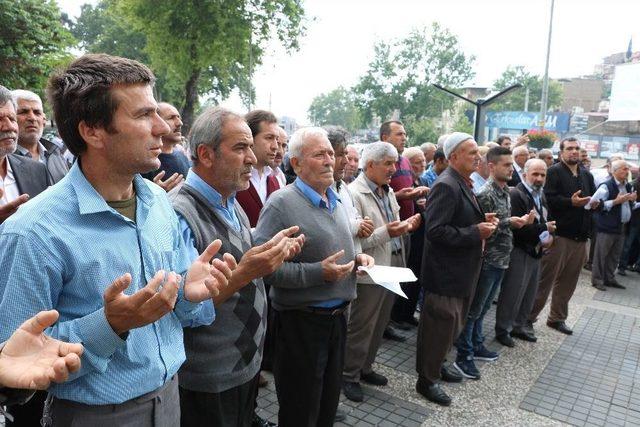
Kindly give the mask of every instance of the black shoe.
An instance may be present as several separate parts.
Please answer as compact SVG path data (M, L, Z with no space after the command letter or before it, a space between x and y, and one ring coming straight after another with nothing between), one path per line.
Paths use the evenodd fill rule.
M345 381L342 386L343 392L346 398L352 401L357 402L363 402L363 392L361 387L359 383L355 382L347 382Z
M457 383L462 382L463 378L463 377L456 372L451 369L444 366L443 365L440 372L441 378L443 381L453 383Z
M502 334L504 335L500 335L496 336L496 340L501 344L507 347L508 347L512 348L516 346L514 341L509 334Z
M558 331L567 335L572 335L573 331L568 327L564 321L559 321L557 322L547 322L547 326L554 329L558 330Z
M605 286L602 284L594 284L596 283L592 284L592 286L601 291L605 291L607 290Z
M407 331L411 329L411 325L403 321L393 321L392 319L391 324L391 326L396 329Z
M628 275L626 273L626 270L623 268L618 268L617 273L619 275L624 276Z
M443 406L449 406L451 403L451 399L442 389L439 384L429 384L425 381L419 378L416 384L416 391L421 395L428 399L428 400Z
M606 286L619 289L626 289L626 287L622 285L614 279L615 280L605 283L605 287Z
M373 371L367 374L361 374L361 380L366 383L373 385L380 386L386 386L388 383L388 379L384 376Z
M520 339L521 340L529 342L537 342L537 337L534 335L530 333L524 331L518 330L513 330L510 334L511 337Z
M277 427L277 424L271 422L260 417L256 414L254 413L253 419L252 422L252 427Z
M383 338L398 342L405 342L407 338L403 336L396 330L392 327L391 326L387 326L384 331L383 336Z
M338 422L342 422L346 420L347 416L346 412L338 408L334 417L334 423Z

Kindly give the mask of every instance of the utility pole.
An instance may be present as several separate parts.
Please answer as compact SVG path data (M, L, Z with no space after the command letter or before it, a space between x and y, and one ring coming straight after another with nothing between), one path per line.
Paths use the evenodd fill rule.
M552 34L553 17L554 7L555 0L551 0L551 6L549 26L547 48L546 55L545 74L544 74L542 91L541 100L541 108L539 120L539 125L541 130L544 130L546 119L547 106L548 98L548 92L549 78L548 74L549 66L550 50Z

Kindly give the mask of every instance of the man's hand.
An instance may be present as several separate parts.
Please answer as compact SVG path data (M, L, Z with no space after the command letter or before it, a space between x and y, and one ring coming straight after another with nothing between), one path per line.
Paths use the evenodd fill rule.
M528 214L522 217L515 216L511 217L510 218L510 222L511 228L516 229L523 227L526 223L528 219Z
M388 223L386 225L387 230L391 238L398 237L403 235L409 231L409 224L405 221L400 221L396 220Z
M590 201L590 197L580 197L581 191L582 190L578 190L571 196L571 200L572 206L577 207L584 207ZM593 208L593 203L592 206Z
M281 266L283 262L299 253L304 240L304 235L294 238L289 237L299 231L299 227L295 226L281 231L268 241L258 246L253 247L246 252L242 257L235 271L246 276L247 283L253 279L271 274ZM297 239L301 237L301 241Z
M528 214L527 221L525 225L529 225L533 224L536 218L536 213L535 209L532 209Z
M328 282L334 282L339 280L345 277L350 274L354 267L355 263L354 261L350 261L349 263L341 265L337 264L336 262L340 257L344 255L344 249L334 254L327 257L321 262L323 279Z
M200 302L219 295L221 289L227 286L233 270L237 267L235 258L230 253L225 253L221 259L213 258L218 252L222 244L220 240L216 238L192 264L187 273L184 288L184 295L187 301L194 302Z
M556 222L554 221L548 221L547 223L546 221L547 231L550 233L554 233L556 230Z
M175 173L164 181L161 181L165 174L165 171L161 171L154 177L153 181L167 192L171 191L174 188L183 182L184 178L182 174Z
M361 221L360 219L359 229L357 235L357 237L362 238L366 238L370 236L373 232L375 229L373 222L369 217L365 216Z
M420 214L416 214L406 219L405 221L408 225L409 226L407 232L412 232L416 230L420 225L422 221L422 218Z
M485 216L485 221L494 225L495 226L497 226L499 224L499 220L496 213L486 213Z
M154 322L173 310L177 297L179 286L180 276L172 272L168 274L160 269L146 286L129 296L123 293L132 282L131 274L127 273L115 280L104 292L104 309L106 318L115 333L120 335L128 331Z
M636 192L632 192L627 195L628 196L627 201L629 201L633 202L637 201L637 194Z
M518 146L524 145L530 142L530 139L528 135L526 134L522 135L520 135L517 139L514 148Z
M496 227L492 222L482 222L477 224L478 230L479 230L481 239L485 240L490 237L493 232L495 231Z
M414 190L419 191L419 194L415 197L422 197L427 196L430 191L430 188L426 186L419 186L414 188L416 189Z
M394 193L397 200L414 199L420 197L423 191L423 189L427 187L415 187L417 188L410 187L406 187L399 190Z
M75 372L80 369L81 363L80 357L83 352L83 345L67 343L49 337L43 333L46 328L54 324L58 318L58 312L54 310L42 311L22 324L13 334L6 343L0 354L0 386L19 389L33 389L43 390L47 389L52 381L58 383L66 381L70 373Z
M20 206L29 200L29 194L22 194L17 198L10 202L4 205L0 206L0 224L2 223L13 214L15 213ZM0 190L0 197L4 196L3 195L2 190Z
M367 254L361 253L356 256L356 263L358 266L362 266L367 268L371 268L375 265L375 261L373 257Z

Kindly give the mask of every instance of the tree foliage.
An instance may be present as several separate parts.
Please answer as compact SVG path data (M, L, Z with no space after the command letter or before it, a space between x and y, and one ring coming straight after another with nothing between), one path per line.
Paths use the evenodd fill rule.
M359 110L355 104L353 93L341 86L326 94L322 94L314 98L308 110L309 117L313 124L318 126L329 125L338 125L343 127L352 132L354 132L362 126Z
M370 63L367 70L353 89L356 95L356 100L365 121L369 122L375 117L385 120L398 111L401 119L405 116L412 116L417 120L438 117L443 110L451 108L454 102L453 98L435 89L431 84L436 83L451 88L458 88L474 76L472 68L474 57L464 54L459 45L457 37L447 29L434 22L430 28L414 29L405 37L391 42L381 41L374 46L374 56Z
M0 82L11 89L24 88L43 94L47 79L51 71L71 58L67 49L75 44L75 40L62 22L63 18L57 5L54 0L0 0Z
M524 66L509 66L493 84L493 89L497 91L504 89L519 82L523 87L507 95L490 106L490 109L496 111L523 111L525 107L526 88L529 88L529 94L528 111L540 112L543 80L540 76L534 75L525 70ZM560 107L562 99L562 87L560 83L551 80L549 81L548 100L547 105L549 109L554 109Z

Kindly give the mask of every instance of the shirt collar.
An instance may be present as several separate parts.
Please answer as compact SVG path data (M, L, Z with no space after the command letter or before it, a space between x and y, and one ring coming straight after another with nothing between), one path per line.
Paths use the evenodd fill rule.
M503 194L504 195L509 195L509 191L507 186L502 187L492 178L490 177L485 181L491 183L492 187L497 191Z
M521 181L523 185L529 192L531 194L535 197L540 197L542 192L542 189L538 190L533 189L526 181L527 180L522 180L524 181Z
M379 187L383 187L381 188L383 189L385 194L389 192L389 186L385 184L385 185L380 186L371 180L365 175L367 174L363 174L363 178L364 178L367 185L372 192L377 194L377 191Z
M222 195L203 179L190 167L185 180L185 183L196 190L199 193L213 206L230 210L234 209L235 201L235 193L228 197L226 205L225 207L222 202L223 198Z
M28 149L18 144L16 149L19 153L20 154L24 156L31 157L31 154ZM39 141L38 142L38 149L41 154L46 156L48 153L48 151L44 145Z
M314 206L322 208L328 207L320 194L315 190L307 184L298 176L295 181L295 184L311 202ZM331 186L326 189L327 198L330 206L330 210L332 210L340 200L339 196Z
M252 177L256 180L261 179L266 179L269 175L273 173L273 169L269 166L265 166L262 170L262 175L260 176L256 167L252 167L251 172Z

